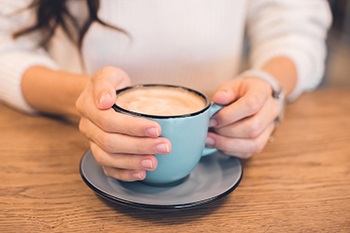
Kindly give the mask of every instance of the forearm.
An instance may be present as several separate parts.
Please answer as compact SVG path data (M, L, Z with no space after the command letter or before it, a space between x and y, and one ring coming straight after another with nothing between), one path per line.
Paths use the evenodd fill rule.
M89 79L89 76L82 75L59 71L52 70L45 67L37 66L32 66L23 74L21 86L24 98L29 105L38 111L49 114L58 115L69 118L78 118L79 114L75 107L75 103L78 97L84 88Z
M263 65L261 69L267 72L272 75L275 79L277 79L280 84L286 91L287 95L289 95L294 89L296 85L297 81L297 72L296 68L294 64L289 58L285 57L277 57L270 60Z

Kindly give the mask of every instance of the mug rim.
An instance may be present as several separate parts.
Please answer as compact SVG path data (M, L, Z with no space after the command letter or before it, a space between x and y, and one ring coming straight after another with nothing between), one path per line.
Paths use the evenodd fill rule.
M140 88L145 87L159 87L176 88L183 89L193 93L201 97L205 100L205 104L206 103L204 108L196 112L179 115L162 116L146 114L128 110L123 108L115 104L111 107L117 112L121 112L137 116L152 118L161 119L178 118L182 118L194 116L198 115L208 110L211 105L211 103L208 97L204 94L200 92L190 88L182 86L177 85L165 84L138 84L136 85L130 86L117 90L116 91L116 95L120 94L122 92L132 89Z

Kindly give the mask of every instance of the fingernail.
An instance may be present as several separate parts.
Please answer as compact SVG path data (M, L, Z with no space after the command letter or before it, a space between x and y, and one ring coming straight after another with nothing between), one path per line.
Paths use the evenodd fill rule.
M153 169L153 164L151 160L147 159L141 161L141 166L147 169Z
M154 127L150 127L152 128L148 128L146 131L146 134L149 136L154 137L158 137L159 135L159 133L158 128Z
M103 93L100 98L99 103L101 103L105 100L111 97L112 96L108 93Z
M135 173L134 174L133 172L132 177L138 180L142 180L143 179L141 174L137 172Z
M162 143L163 144L159 144L155 147L157 152L160 153L168 153L170 152L168 144Z
M218 123L216 119L210 119L209 123L209 127L214 127L218 125Z
M216 142L214 141L216 140L210 137L207 137L205 141L206 144L212 146L214 146Z

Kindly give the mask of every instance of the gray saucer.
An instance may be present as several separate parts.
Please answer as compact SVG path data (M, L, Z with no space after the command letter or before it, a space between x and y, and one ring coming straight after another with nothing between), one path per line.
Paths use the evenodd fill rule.
M238 185L242 177L242 167L238 158L226 156L219 152L203 157L198 165L190 175L179 184L173 186L159 187L147 185L141 182L122 182L112 178L106 177L101 166L97 164L90 149L83 157L80 164L80 173L85 183L100 196L110 201L129 206L146 209L176 209L189 208L213 202L231 193Z

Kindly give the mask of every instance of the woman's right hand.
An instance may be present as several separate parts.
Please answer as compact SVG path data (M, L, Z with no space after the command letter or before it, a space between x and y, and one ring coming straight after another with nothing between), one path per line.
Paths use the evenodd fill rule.
M81 115L79 127L80 131L89 139L91 149L96 160L103 168L105 174L110 177L125 181L130 181L143 180L146 176L146 171L153 171L157 166L157 158L152 154L168 154L171 150L171 144L168 139L160 137L161 127L157 122L141 118L115 112L111 107L115 103L116 95L116 90L130 85L130 79L126 73L119 69L111 67L105 67L95 73L79 97L76 103L76 107Z

